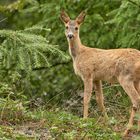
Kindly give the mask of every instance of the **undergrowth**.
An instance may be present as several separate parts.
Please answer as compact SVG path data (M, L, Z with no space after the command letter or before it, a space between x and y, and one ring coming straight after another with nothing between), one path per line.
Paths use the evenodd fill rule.
M30 102L21 94L15 96L19 98L15 98L14 93L7 94L6 90L4 90L6 87L1 88L5 91L5 96L0 98L0 140L122 140L122 134L126 126L128 119L128 108L125 107L124 103L126 104L127 99L124 98L125 95L120 95L122 94L117 92L114 97L113 89L108 89L106 93L110 94L110 98L106 98L105 101L107 107L107 111L109 116L109 120L105 121L102 115L97 107L94 97L92 98L90 110L90 114L88 119L84 119L81 117L82 111L78 111L79 107L76 114L76 109L78 106L82 108L83 104L82 103L82 98L78 101L78 95L70 99L68 103L62 105L65 106L50 107L51 101L46 105L34 108L30 108ZM139 138L135 132L137 132L133 131L128 139L139 140ZM9 88L8 91L12 91ZM75 104L71 103L75 102ZM54 100L55 98L51 99ZM117 100L117 102L114 101Z
M94 118L90 118L86 120L73 115L66 112L61 111L57 112L53 112L40 110L37 110L32 112L28 112L26 117L29 119L25 121L25 122L15 124L14 119L13 121L13 125L11 121L9 125L5 124L1 124L0 129L0 134L1 138L6 140L17 139L29 140L31 139L35 140L40 138L41 140L50 139L50 140L54 139L71 140L75 139L79 140L84 139L106 140L111 139L119 140L120 138L120 134L115 132L110 128L106 125L100 123ZM30 117L30 122L29 120Z

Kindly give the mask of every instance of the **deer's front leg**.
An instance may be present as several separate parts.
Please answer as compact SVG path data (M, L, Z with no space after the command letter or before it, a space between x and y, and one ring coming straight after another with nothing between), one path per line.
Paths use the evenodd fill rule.
M88 79L84 79L84 112L83 117L86 118L88 117L88 112L89 104L91 97L93 86L93 82L92 78L86 78Z
M108 117L105 106L104 105L104 100L102 86L102 82L100 81L94 81L93 85L94 83L95 96L96 94L96 100L100 109L104 116L107 121L108 119Z

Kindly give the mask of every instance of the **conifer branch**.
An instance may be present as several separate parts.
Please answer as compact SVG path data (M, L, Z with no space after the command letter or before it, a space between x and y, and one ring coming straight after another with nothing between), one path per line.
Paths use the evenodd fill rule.
M17 70L24 70L28 73L29 73L33 70L39 70L57 66L58 65L66 64L69 62L56 63L58 64L51 65L48 60L48 55L46 54L52 55L56 54L55 55L62 58L62 59L65 58L65 61L69 61L69 60L66 54L60 50L59 51L58 46L49 44L48 40L43 36L40 33L41 30L49 31L49 29L45 29L41 27L34 27L23 30L16 31L8 30L0 30L0 39L1 37L4 41L1 44L0 50L2 58L3 58L1 64L1 68L9 69L14 66ZM39 33L37 34L36 35L36 30ZM39 67L42 66L44 67Z
M140 5L139 5L135 2L131 0L129 0L127 1L135 5L140 8Z
M61 65L69 65L67 64L71 63L71 61L66 61L68 62L62 62L56 63L48 67L48 66L37 67L32 69L33 71L40 70L44 70L48 69Z

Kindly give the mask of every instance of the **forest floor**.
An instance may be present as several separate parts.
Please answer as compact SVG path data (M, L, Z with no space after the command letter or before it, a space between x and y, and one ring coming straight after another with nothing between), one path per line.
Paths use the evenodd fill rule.
M36 110L27 112L24 114L18 112L16 117L11 120L6 119L8 118L3 118L0 123L0 140L121 140L123 139L121 135L124 130L126 126L126 120L124 119L120 119L112 117L109 117L109 120L107 124L103 118L104 117L97 116L99 117L85 119L78 117L67 112L58 110L56 111L48 111L40 109ZM125 140L139 140L140 138L137 133L133 133L137 130L136 129L135 127L134 129ZM1 117L2 119L2 114Z
M140 140L140 135L137 131L137 125L134 125L133 129L128 136L129 137L122 138L122 135L127 125L130 114L131 106L130 102L125 94L115 94L115 96L111 89L110 92L105 92L110 95L105 95L105 104L108 116L109 116L109 120L105 120L101 112L100 112L94 97L91 100L89 111L89 116L86 120L82 118L83 110L83 97L80 97L76 94L68 99L64 100L58 104L55 100L42 105L35 101L31 105L32 101L17 99L16 100L9 98L3 99L5 98L0 98L0 140ZM135 123L139 118L138 114L135 116Z

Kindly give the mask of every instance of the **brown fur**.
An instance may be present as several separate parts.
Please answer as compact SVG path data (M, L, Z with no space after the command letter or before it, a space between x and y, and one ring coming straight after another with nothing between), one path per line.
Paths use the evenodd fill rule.
M102 82L100 81L106 81L110 83L119 82L120 84L128 95L129 96L133 106L127 129L126 130L124 134L125 135L127 135L129 130L132 128L135 114L136 111L138 111L140 104L140 85L139 87L140 81L140 53L138 50L134 49L113 49L107 50L87 47L82 44L79 37L79 30L74 30L75 26L79 28L81 23L83 22L85 15L84 11L75 19L77 20L69 20L65 23L65 19L70 19L67 14L63 11L61 13L61 18L65 24L66 28L67 28L65 33L67 37L69 45L69 51L71 56L73 60L73 65L75 73L81 77L84 83L84 118L88 118L88 105L91 97L93 85L95 91L97 103L98 103L101 110L107 118L106 110L104 104L103 94L102 87ZM72 34L73 37L70 39L68 34ZM140 122L139 120L138 124L139 130L140 128Z

